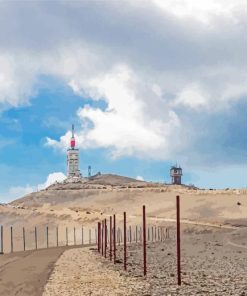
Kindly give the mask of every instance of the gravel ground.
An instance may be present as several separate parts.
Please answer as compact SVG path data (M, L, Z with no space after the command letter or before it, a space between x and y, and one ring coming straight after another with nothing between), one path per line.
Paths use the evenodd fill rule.
M72 249L64 252L57 262L52 274L44 290L43 296L54 296L58 295L69 296L81 296L85 295L100 296L141 295L143 290L148 288L148 283L143 280L139 280L134 277L130 277L122 276L119 271L110 269L104 260L101 262L100 258L88 248L81 249Z
M148 273L145 279L142 274L142 266L143 262L142 253L142 247L141 243L128 245L128 272L123 272L123 246L117 246L117 263L114 265L108 258L106 259L99 255L96 250L82 249L74 249L66 251L58 261L48 283L47 284L43 296L67 295L134 295L154 296L177 295L236 295L247 296L247 249L245 245L246 236L241 235L242 241L237 243L231 241L233 230L215 229L195 226L183 228L182 241L182 284L179 288L176 283L176 242L173 233L171 238L161 242L149 243L147 248L148 262Z
M176 242L174 237L163 242L150 243L147 250L148 254L148 272L146 281L150 284L143 289L142 295L205 295L247 295L247 249L244 242L239 245L232 245L229 238L233 231L209 229L201 227L194 227L190 228L186 228L182 236L182 287L176 286ZM141 277L143 261L141 244L134 244L128 247L128 268L127 277ZM123 255L123 251L122 247L118 247L117 256L118 260L122 261ZM109 264L109 268L116 269L123 269L122 262L114 266ZM246 235L243 239L247 241Z

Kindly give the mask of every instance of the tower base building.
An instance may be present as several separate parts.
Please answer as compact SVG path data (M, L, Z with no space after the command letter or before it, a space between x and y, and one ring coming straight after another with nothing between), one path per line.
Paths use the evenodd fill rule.
M172 166L170 170L171 182L171 184L181 185L182 183L182 169L179 165L179 167L175 166Z

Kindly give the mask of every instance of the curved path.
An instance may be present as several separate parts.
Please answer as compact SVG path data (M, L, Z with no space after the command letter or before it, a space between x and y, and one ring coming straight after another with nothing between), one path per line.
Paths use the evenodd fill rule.
M33 296L41 296L43 292L44 287L52 271L55 263L65 250L72 247L60 247L56 248L43 249L35 251L18 252L12 254L0 255L0 296L26 296L28 295Z

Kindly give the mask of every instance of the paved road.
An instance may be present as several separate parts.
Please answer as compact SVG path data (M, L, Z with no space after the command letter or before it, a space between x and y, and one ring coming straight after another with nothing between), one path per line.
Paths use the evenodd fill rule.
M43 249L42 250L21 252L10 254L0 255L0 296L41 296L43 292L44 285L45 285L53 268L54 264L61 255L68 248L62 247L57 248Z

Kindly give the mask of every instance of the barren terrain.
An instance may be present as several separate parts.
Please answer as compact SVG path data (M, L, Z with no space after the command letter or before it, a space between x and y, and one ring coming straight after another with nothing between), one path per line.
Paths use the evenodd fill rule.
M112 175L102 175L83 182L56 184L44 190L30 194L9 204L0 204L0 220L4 230L4 254L0 258L0 278L3 271L5 284L1 283L1 291L8 291L4 295L28 295L21 291L26 282L28 287L33 282L35 287L35 275L32 267L25 269L24 266L29 259L31 266L39 255L38 251L30 251L35 249L35 226L38 234L38 248L47 248L47 225L49 229L49 247L64 246L59 254L66 250L66 230L68 234L68 246L76 245L80 249L67 250L58 261L47 285L45 295L57 295L57 286L64 290L63 295L105 295L97 292L105 289L109 295L164 295L162 291L171 295L217 295L246 295L246 256L247 234L245 226L247 226L247 189L206 190L185 186L175 186L157 183L142 182L129 178ZM181 216L183 227L182 243L183 265L183 286L178 290L175 281L175 238L162 242L150 244L148 249L149 271L147 281L140 276L141 257L140 246L132 244L129 248L129 270L127 274L123 273L121 263L115 266L88 251L83 251L80 247L82 243L94 242L96 223L116 213L117 226L122 228L123 212L127 211L127 224L133 226L142 224L142 205L146 204L147 222L148 226L162 226L174 229L176 214L175 200L176 195L181 195ZM10 290L6 290L7 274L10 278L10 282L15 280L10 276L11 270L15 268L20 271L24 268L30 277L16 278L16 283L11 283L16 287L15 294L11 294ZM23 250L23 227L25 227L26 248L27 252L8 254L10 250L10 229L11 225L13 229L14 252ZM102 283L102 287L93 284L98 278L93 272L98 270L104 275L109 275L109 286L99 278ZM54 264L59 255L53 260L49 260L49 272L46 267L42 272L42 278L47 280ZM18 254L30 255L25 262L15 259ZM69 285L64 284L73 277L74 289L68 290ZM81 285L87 288L90 292L82 294ZM58 248L46 249L48 255ZM75 270L79 276L67 270ZM110 292L110 286L117 288ZM85 272L91 275L86 278ZM40 285L44 287L46 280ZM122 252L120 247L117 252ZM118 253L120 260L122 255ZM40 288L40 294L44 288Z

